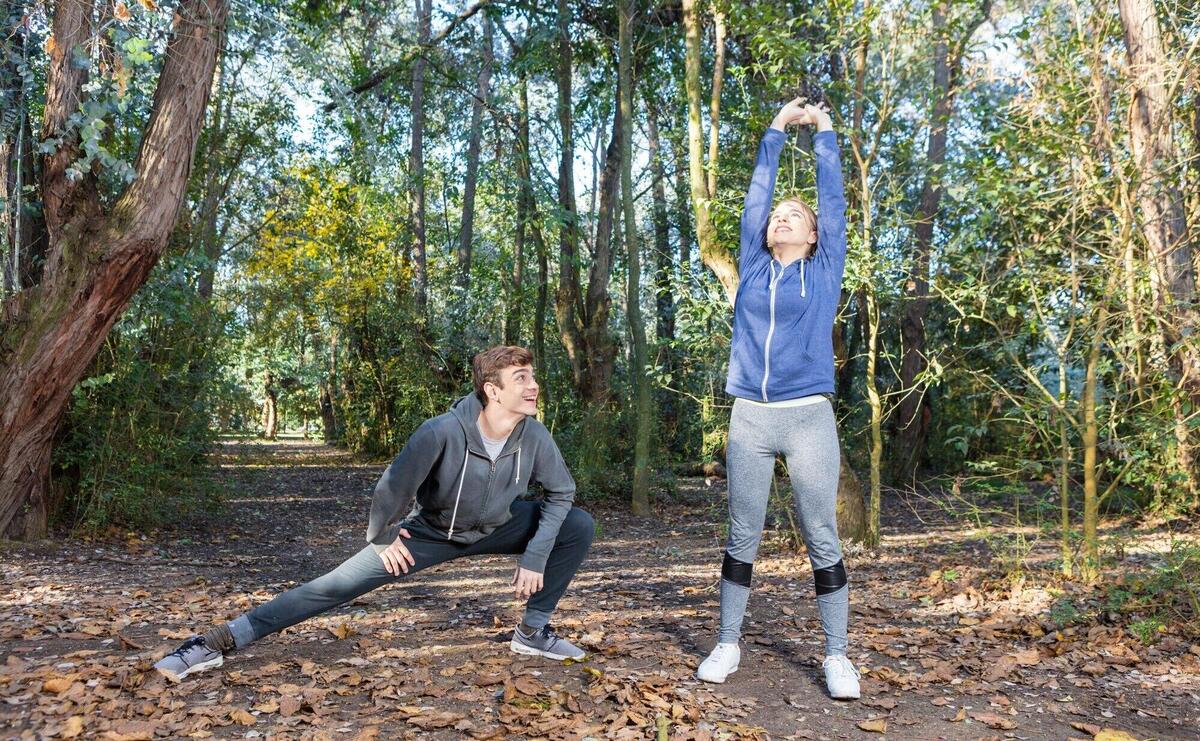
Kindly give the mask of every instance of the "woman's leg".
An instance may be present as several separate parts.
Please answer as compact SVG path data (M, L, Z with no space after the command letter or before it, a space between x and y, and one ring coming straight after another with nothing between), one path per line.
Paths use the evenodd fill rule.
M753 563L760 543L773 475L776 455L774 426L771 413L778 411L757 407L736 399L731 418L727 448L727 464L730 520L728 538L722 566L720 643L736 643L739 639L750 590Z
M837 530L836 505L840 466L840 452L835 419L831 404L820 402L815 404L787 409L785 453L792 487L794 502L813 570L817 601L825 637L826 655L845 655L847 648L848 602L848 587Z

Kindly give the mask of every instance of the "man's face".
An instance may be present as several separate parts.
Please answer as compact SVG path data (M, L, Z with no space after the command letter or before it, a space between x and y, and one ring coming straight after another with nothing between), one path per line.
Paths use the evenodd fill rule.
M534 377L534 372L532 366L510 366L500 371L501 385L489 383L485 385L485 391L489 399L489 404L496 404L508 411L536 416L539 387Z

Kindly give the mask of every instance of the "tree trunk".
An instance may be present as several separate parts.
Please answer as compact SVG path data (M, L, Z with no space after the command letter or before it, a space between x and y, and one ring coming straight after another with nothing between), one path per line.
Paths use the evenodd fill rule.
M683 21L685 30L685 86L688 105L688 157L690 189L698 242L702 260L713 272L724 289L729 303L733 305L738 283L737 263L729 249L718 242L716 230L712 217L712 203L715 199L717 161L716 154L720 85L723 78L724 36L723 18L718 12L716 19L717 64L714 69L712 95L710 101L710 148L707 178L705 173L701 113L700 69L701 65L701 30L695 0L682 0Z
M482 130L482 116L489 96L490 82L494 57L492 24L488 16L483 14L482 61L477 83L476 98L473 103L467 155L467 168L465 182L458 254L459 285L465 289L469 287L473 236L474 206L479 166Z
M0 91L0 110L15 112L13 130L4 132L0 143L0 223L0 300L39 283L47 246L47 237L44 224L37 210L27 208L30 190L35 186L35 154L37 150L30 120L27 88L17 60L27 60L30 55L29 22L25 3L18 0L9 0L3 4L5 21L10 31L5 33L0 44L0 79L13 82L11 88Z
M673 295L672 267L673 259L669 234L669 215L666 196L664 167L657 121L657 102L651 93L646 98L648 155L652 174L653 219L654 229L656 333L658 349L657 362L674 383L677 364L673 345L675 338L675 307ZM668 389L658 394L663 433L673 448L677 436L676 395Z
M517 227L514 249L514 263L510 279L509 298L505 323L505 343L511 345L519 344L521 316L523 305L523 273L524 247L536 205L535 195L532 187L529 124L528 80L523 68L519 73L519 86L517 130L517 175L520 182L517 203ZM544 292L544 286L539 286L539 292Z
M1130 117L1130 138L1139 173L1137 193L1143 235L1146 240L1150 264L1153 310L1168 357L1172 385L1179 384L1194 414L1200 409L1200 345L1195 335L1200 328L1200 309L1195 305L1196 297L1192 247L1188 240L1182 195L1174 172L1178 162L1172 136L1169 64L1152 0L1118 0L1130 70L1135 87ZM1174 409L1177 465L1186 479L1192 505L1200 504L1200 472L1198 468L1196 433L1189 430L1186 410L1177 402Z
M274 374L268 371L264 384L264 399L261 420L261 425L263 429L263 437L268 440L275 440L278 433L278 408Z
M579 231L574 185L574 156L572 96L572 42L570 34L570 5L568 0L557 0L556 28L558 36L558 52L556 60L557 102L556 108L559 126L560 154L557 189L559 214L559 271L555 303L555 312L561 338L571 364L575 386L579 389L583 384L581 369L584 351L582 335L576 323L576 317L581 308L578 255Z
M1083 556L1080 575L1087 581L1094 581L1099 575L1099 557L1098 534L1099 504L1097 459L1099 432L1096 410L1098 383L1098 369L1108 314L1108 295L1115 287L1115 281L1110 277L1106 292L1099 297L1098 317L1093 326L1093 335L1086 367L1085 380L1081 395L1082 418L1081 443L1083 450L1084 503L1083 524Z
M621 187L624 221L624 240L627 250L628 271L627 290L627 312L631 337L631 354L630 371L635 397L635 432L632 510L636 516L648 516L650 512L650 437L653 424L649 384L645 371L647 360L647 347L640 295L641 270L632 175L632 131L634 127L633 96L632 26L635 0L619 0L619 108L623 122L620 137Z
M690 204L691 200L689 163L687 143L684 133L676 131L673 136L669 135L671 140L676 174L674 189L676 201L675 220L678 229L680 273L686 286L690 286L692 278L691 269L691 248L694 237L692 227L694 222Z
M991 0L982 0L982 11L967 27L959 42L952 47L948 35L947 0L940 0L933 7L934 63L934 88L937 98L932 112L926 157L925 178L914 222L915 244L908 278L905 284L905 310L901 322L902 351L900 377L902 393L898 404L895 455L895 473L898 481L912 482L922 462L931 422L931 409L921 377L928 366L925 325L929 301L929 271L933 237L942 194L942 181L947 149L948 129L954 110L954 104L964 51L974 31L989 16Z
M560 335L571 366L576 391L587 406L598 410L608 403L616 349L609 334L608 319L611 300L607 291L613 263L613 221L619 192L620 140L623 116L618 105L614 113L612 135L606 150L600 181L600 201L586 296L579 283L578 230L574 209L573 170L573 154L565 143L559 170L559 203L563 221L560 231L559 283L555 311ZM565 0L560 0L560 48L558 72L560 133L564 142L570 142L571 115L570 106L570 40L567 34Z
M841 457L836 513L837 531L841 539L859 542L867 542L869 535L869 523L862 485L860 480L843 453Z
M423 140L425 115L424 108L424 85L427 62L422 52L414 61L412 67L410 173L412 198L410 219L413 243L412 249L418 311L422 316L426 315L428 287L426 252L426 217ZM423 47L428 44L431 31L431 12L432 0L415 0L418 24L418 43Z
M202 126L227 9L225 0L182 0L167 47L149 119L134 166L135 178L106 213L99 202L94 173L72 178L67 169L79 157L78 141L70 138L45 157L42 173L43 210L49 237L47 257L39 286L6 299L0 312L0 372L8 391L0 403L0 533L9 538L30 538L44 535L48 513L49 469L53 438L70 400L71 391L82 378L112 326L165 249L186 190L196 142ZM47 77L43 139L61 136L69 118L79 109L88 70L73 63L72 50L92 37L92 5L82 0L62 0L54 6L53 33L55 44Z

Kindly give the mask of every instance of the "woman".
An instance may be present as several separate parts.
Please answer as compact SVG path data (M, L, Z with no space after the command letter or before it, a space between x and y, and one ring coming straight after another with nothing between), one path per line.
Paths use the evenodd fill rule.
M824 667L829 694L836 699L856 699L860 696L859 675L847 657L848 587L836 527L836 502L841 452L830 397L834 391L832 328L839 299L846 252L845 205L837 141L828 112L799 98L782 107L761 141L741 220L740 284L736 299L727 393L735 397L727 447L730 529L722 567L720 641L698 669L698 679L719 683L739 667L741 626L749 595L753 562L759 546L777 455L786 457L794 502L813 569L819 611L826 639ZM788 196L770 211L780 154L789 124L813 125L819 216L801 199Z

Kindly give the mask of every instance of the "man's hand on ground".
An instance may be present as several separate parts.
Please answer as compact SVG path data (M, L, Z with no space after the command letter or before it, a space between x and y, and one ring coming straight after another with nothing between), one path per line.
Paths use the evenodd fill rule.
M512 581L516 597L520 599L526 599L541 590L543 586L543 574L518 567Z
M402 573L407 574L410 566L415 565L415 560L401 539L411 538L410 534L406 529L401 528L395 541L379 554L388 573L394 576L398 576Z

